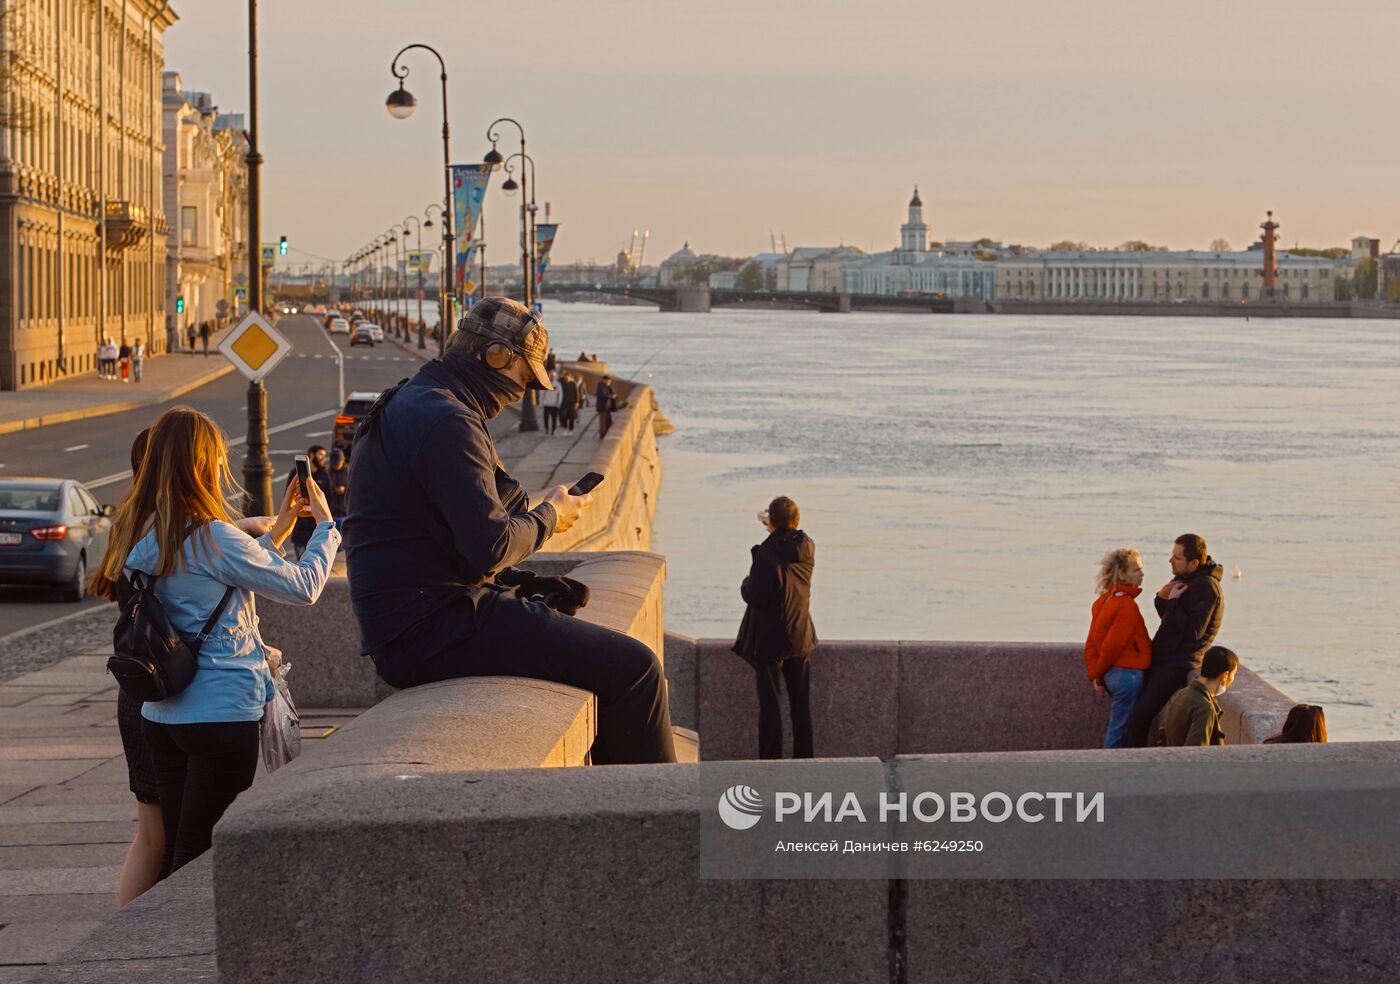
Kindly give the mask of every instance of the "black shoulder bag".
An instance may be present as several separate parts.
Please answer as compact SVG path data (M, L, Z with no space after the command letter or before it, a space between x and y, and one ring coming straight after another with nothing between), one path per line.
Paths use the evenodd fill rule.
M171 623L154 590L158 577L135 570L130 580L130 592L120 601L120 613L114 632L114 655L107 661L107 670L113 675L121 689L130 696L143 701L160 701L183 691L193 679L197 669L197 658L203 639L214 627L226 608L235 590L232 585L227 588L219 604L192 644L182 639Z

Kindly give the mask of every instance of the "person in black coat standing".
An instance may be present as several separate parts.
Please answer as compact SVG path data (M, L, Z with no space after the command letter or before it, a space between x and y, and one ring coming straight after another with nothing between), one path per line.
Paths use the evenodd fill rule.
M733 650L755 667L759 700L759 758L782 758L782 732L779 702L780 681L786 683L792 723L794 758L813 758L813 732L809 696L809 657L818 640L810 614L810 591L815 559L815 542L798 528L801 513L791 498L778 497L758 516L771 535L752 549L752 566L741 586L741 594L747 605Z

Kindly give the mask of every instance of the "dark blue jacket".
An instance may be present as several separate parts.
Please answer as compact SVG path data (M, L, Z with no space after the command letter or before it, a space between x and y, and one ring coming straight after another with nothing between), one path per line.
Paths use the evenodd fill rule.
M543 503L529 510L526 490L504 471L486 427L486 415L468 386L440 361L425 364L416 375L385 395L358 426L352 456L347 517L344 526L351 597L362 636L362 651L383 656L397 636L442 609L472 603L484 619L497 594L489 585L495 574L537 552L556 527L554 507Z

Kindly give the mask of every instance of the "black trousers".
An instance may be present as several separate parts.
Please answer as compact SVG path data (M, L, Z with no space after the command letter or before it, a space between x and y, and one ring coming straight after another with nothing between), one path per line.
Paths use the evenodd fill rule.
M578 417L578 413L577 408L566 408L561 408L561 423L568 431L572 432L575 428Z
M548 433L554 433L557 429L560 415L560 411L558 407L547 406L543 408L544 412L544 422L545 428Z
M1144 683L1127 723L1123 747L1145 747L1153 744L1155 736L1149 733L1152 721L1177 691L1187 685L1189 676L1194 667L1187 663L1183 664L1152 665L1147 672Z
M522 600L509 593L493 598L480 625L471 600L464 597L459 605L445 609L411 629L373 655L379 676L399 689L459 677L504 675L549 680L593 692L599 701L598 733L591 751L592 764L675 762L666 683L659 660L646 645L624 634L556 612L541 603Z
M599 434L600 438L605 437L611 426L612 420L612 416L611 412L598 412L599 428Z
M765 759L782 758L782 730L780 706L780 685L786 683L793 736L793 758L813 758L813 731L809 697L809 659L790 658L777 663L769 663L756 666L757 687L759 702L759 757Z
M238 795L253 783L260 747L259 722L218 722L172 725L143 720L143 734L154 767L165 835L164 852L158 878L162 879L204 853L211 845L212 829Z

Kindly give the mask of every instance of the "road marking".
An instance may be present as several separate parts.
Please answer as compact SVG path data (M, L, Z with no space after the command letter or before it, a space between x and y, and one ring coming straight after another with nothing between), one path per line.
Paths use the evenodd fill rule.
M34 634L58 625L68 622L86 615L105 606L99 604L86 607L79 611L66 614L16 631L0 638L0 641L8 642L18 638Z
M74 452L90 448L90 444L81 444L63 449L68 453Z
M278 433L339 413L339 409L332 409L303 417L268 429L269 436ZM81 483L90 489L98 488L128 479L132 476L130 469L88 482ZM246 443L246 435L228 441L229 448Z
M330 436L334 432L330 430L322 430L324 431L308 432L303 436L312 437Z

